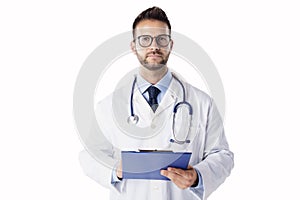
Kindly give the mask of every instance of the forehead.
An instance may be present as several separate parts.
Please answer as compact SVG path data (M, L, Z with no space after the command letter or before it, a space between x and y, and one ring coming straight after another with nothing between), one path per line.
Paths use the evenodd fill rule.
M167 24L163 22L156 20L142 20L142 21L138 23L135 29L135 34L138 35L155 35L166 34L170 34L170 30L168 28Z

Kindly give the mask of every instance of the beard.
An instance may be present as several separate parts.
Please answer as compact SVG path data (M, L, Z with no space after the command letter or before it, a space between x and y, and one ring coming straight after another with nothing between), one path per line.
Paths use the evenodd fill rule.
M151 71L155 71L161 69L166 66L170 53L169 53L165 56L164 57L161 53L157 52L150 52L152 53L148 53L144 58L142 57L143 56L137 55L139 61L141 65L145 67L147 69ZM158 62L149 62L147 59L149 54L156 54L160 56L161 60Z

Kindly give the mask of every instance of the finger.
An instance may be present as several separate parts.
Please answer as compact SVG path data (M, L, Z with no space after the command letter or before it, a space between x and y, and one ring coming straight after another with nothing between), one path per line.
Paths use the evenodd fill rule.
M193 183L197 177L197 174L194 168L186 170L184 170L177 168L168 167L167 170L161 170L161 174L167 177L172 180L172 179L175 180L176 178L180 178L184 183L188 182L189 184L191 181L192 185ZM178 177L176 176L174 175L178 175Z
M179 168L168 167L167 170L171 172L176 173L182 176L185 176L185 171Z
M191 185L191 181L182 176L181 175L171 171L165 170L161 170L161 175L162 175L168 178L176 185L180 188L183 189L185 189Z
M193 178L193 171L194 169L192 168L185 170L177 168L173 168L169 167L168 170L169 171L176 173L179 175L183 176L184 178L189 179Z
M170 180L174 180L178 178L180 176L181 178L181 175L175 173L167 170L161 170L161 175L162 175L170 179Z
M172 178L170 172L169 172L166 170L161 170L160 173L163 177L164 176L172 181Z
M195 170L192 166L189 166L187 170L177 169L179 168L173 168L169 167L168 170L168 172L172 173L171 172L181 176L180 180L181 182L179 183L189 187L194 184L197 179L198 176L196 171ZM171 176L173 175L169 175L170 179L172 180L176 179L175 178Z
M168 175L168 171L166 170L162 170L161 169L160 174L167 177Z

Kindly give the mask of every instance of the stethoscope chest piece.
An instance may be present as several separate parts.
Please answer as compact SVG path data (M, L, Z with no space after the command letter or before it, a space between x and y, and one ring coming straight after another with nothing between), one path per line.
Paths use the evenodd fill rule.
M127 119L128 124L135 125L138 123L139 119L139 117L138 116L134 114L133 116L129 116Z

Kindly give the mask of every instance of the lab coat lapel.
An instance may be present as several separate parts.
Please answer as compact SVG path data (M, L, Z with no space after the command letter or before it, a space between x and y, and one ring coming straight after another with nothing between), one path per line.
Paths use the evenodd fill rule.
M136 112L141 119L141 120L145 120L145 122L148 122L153 118L154 114L150 106L147 101L138 89L136 86L134 94L133 99L135 103L134 104L134 108L136 111Z
M180 86L173 77L170 84L170 85L166 93L158 107L155 113L155 115L159 115L159 114L167 109L171 106L174 106L178 98L180 98L179 94L181 94L180 90Z
M171 106L175 107L174 106L176 101L177 101L182 98L182 91L181 87L173 77L170 84L170 85L167 91L159 105L155 113L152 110L147 101L138 89L136 86L133 98L134 102L134 109L139 116L141 118L147 122L150 122L156 116L160 115L160 114Z

